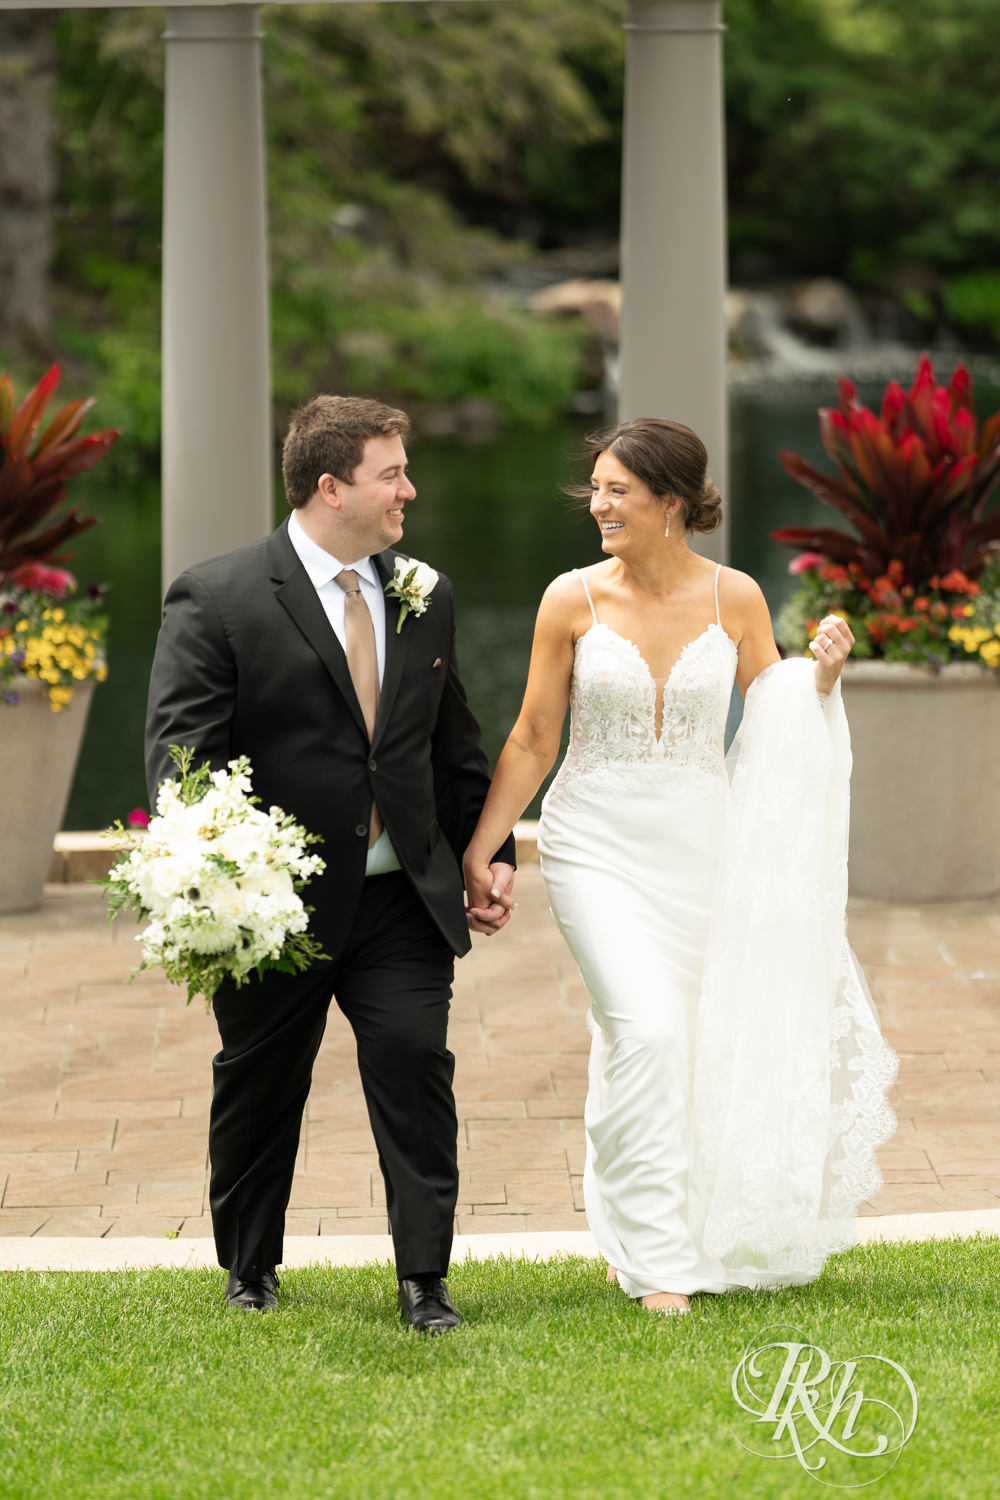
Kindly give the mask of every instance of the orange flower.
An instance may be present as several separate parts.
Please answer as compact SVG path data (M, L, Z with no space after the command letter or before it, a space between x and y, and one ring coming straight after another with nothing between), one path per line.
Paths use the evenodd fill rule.
M979 584L971 581L960 569L954 569L941 579L941 587L949 591L974 596L980 592Z
M924 612L928 610L930 602L926 596L917 596L913 602L913 607L915 611Z

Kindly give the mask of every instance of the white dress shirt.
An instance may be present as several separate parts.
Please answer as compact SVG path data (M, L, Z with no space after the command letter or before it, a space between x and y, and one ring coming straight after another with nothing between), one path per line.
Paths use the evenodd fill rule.
M293 509L288 524L289 539L316 591L320 602L338 640L346 652L345 608L346 595L342 587L335 581L338 574L347 566L356 574L373 622L380 688L384 678L386 621L385 596L371 556L345 565L308 536ZM385 827L368 852L365 875L381 874L400 869L400 865Z
M289 539L316 590L327 617L342 647L346 648L345 617L345 590L334 580L345 567L351 568L357 575L364 600L369 609L374 628L379 681L380 687L384 678L385 660L385 597L371 557L367 557L348 564L343 563L310 538L292 510L288 527Z

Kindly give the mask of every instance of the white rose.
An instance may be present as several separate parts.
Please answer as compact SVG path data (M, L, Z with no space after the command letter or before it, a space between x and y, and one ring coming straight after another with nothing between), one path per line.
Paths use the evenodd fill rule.
M256 896L278 898L282 900L295 899L292 877L289 871L283 868L267 867L253 873L244 883L245 888Z
M245 868L255 862L263 853L266 848L267 838L266 821L263 817L255 817L225 828L220 837L213 846L213 851Z
M154 860L149 866L147 888L155 897L158 905L173 900L197 881L200 859L164 854Z
M438 581L439 575L437 571L424 562L411 560L402 570L405 575L412 570L414 574L409 586L417 591L422 597L426 597L433 589ZM397 569L399 569L399 563L397 559Z

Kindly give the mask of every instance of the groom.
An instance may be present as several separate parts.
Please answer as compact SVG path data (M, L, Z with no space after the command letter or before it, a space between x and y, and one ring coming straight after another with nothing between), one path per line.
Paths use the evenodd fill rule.
M411 1327L437 1333L461 1323L446 1287L457 1186L457 1127L446 1033L454 960L471 947L467 930L494 933L510 919L513 840L495 858L489 904L466 910L457 858L468 842L489 787L488 765L457 669L452 585L440 576L407 613L388 591L407 504L417 493L406 474L406 414L369 399L320 395L292 416L282 455L290 515L273 534L250 546L190 568L168 589L151 677L146 733L146 766L151 799L161 780L175 773L167 747L184 744L217 769L243 753L252 760L254 790L265 808L276 804L321 837L326 870L309 884L310 927L328 958L298 976L273 971L240 989L225 982L212 1002L223 1045L213 1061L214 1088L210 1120L211 1206L219 1262L229 1273L224 1301L232 1308L263 1311L276 1306L283 1231L304 1107L332 996L353 1028L363 1089L383 1176L399 1281L399 1309Z

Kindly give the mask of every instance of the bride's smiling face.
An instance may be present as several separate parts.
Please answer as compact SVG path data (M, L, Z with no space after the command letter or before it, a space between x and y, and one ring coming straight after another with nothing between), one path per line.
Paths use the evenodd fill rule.
M599 455L592 470L590 512L600 528L603 551L616 556L627 546L629 550L663 540L669 508L633 473L624 466L611 452L606 450Z

